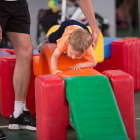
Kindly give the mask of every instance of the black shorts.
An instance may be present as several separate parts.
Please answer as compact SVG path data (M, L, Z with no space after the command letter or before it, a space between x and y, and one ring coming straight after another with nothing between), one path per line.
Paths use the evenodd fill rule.
M8 1L0 0L0 24L2 29L3 35L3 36L5 35L4 32L7 31L12 32L23 33L30 34L30 16L28 8L28 4L27 4L26 0L21 0L21 2L17 1Z

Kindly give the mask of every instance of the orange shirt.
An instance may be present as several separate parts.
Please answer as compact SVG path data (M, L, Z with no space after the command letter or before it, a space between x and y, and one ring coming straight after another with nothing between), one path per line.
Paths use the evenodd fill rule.
M63 34L61 38L57 40L57 47L60 53L64 52L62 53L67 54L68 48L68 38L69 36L73 31L78 29L82 27L74 25L73 25L71 26L67 26L64 33ZM83 56L83 58L84 58L89 61L92 62L95 60L95 55L94 51L92 47L92 44L87 51L86 49L86 51Z

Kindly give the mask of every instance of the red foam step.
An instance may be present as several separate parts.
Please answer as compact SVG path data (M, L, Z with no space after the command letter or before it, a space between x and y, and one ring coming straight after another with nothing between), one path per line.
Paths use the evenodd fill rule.
M66 140L67 138L67 128L70 124L69 113L69 109L68 104L65 98L65 84L63 80L59 77L55 75L41 75L43 76L38 76L35 81L35 93L36 109L36 113L37 133L37 139L40 140Z
M121 38L123 39L116 40L111 43L111 57L106 59L101 63L98 63L96 67L94 68L98 71L101 72L105 70L112 70L119 69L129 74L133 77L134 81L134 89L135 91L140 90L140 46L140 39L138 38Z
M14 110L14 102L15 98L13 86L13 76L16 59L16 56L14 55L1 55L0 58L0 114L4 117L9 118L11 114ZM31 75L29 87L27 97L26 103L32 115L34 115L35 111L35 89L34 85L35 77L33 74L33 69L32 67L31 74Z
M124 124L128 135L129 139L134 140L135 140L135 117L134 100L134 93L133 80L132 76L120 70L109 70L107 71L103 71L103 74L107 76L109 79L111 83L112 88L114 92L115 97L120 111Z
M69 122L69 108L67 102L65 98L65 88L64 81L55 75L41 75L43 76L38 76L35 81L35 88L36 110L37 132L37 139L40 140L44 139L45 140L66 140L66 127L70 125ZM113 70L115 71L105 71L102 73L108 77L109 77L112 86L120 111L123 120L129 137L131 140L135 140L135 124L134 103L134 97L133 82L133 78L128 74L122 71L118 70Z

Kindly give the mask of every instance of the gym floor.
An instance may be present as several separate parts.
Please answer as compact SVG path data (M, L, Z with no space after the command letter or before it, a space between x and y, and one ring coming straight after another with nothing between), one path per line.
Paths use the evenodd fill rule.
M16 131L8 130L8 120L7 118L3 118L0 114L0 128L5 132L6 136L6 140L37 140L36 133L37 132L25 130ZM140 130L140 91L138 91L134 93L135 103L135 116L136 132L136 140L140 140L140 132L139 134ZM132 31L126 30L120 30L122 29L117 30L117 37L139 37L140 39L140 32L138 28L134 28ZM77 138L75 130L74 130L70 127L68 127L67 132L67 140L77 140Z

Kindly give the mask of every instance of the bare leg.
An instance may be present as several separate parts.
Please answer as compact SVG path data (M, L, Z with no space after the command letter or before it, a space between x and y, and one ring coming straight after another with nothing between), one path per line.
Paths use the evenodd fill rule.
M15 101L26 101L26 100L28 89L30 78L31 68L31 64L33 52L33 48L31 43L30 36L29 34L18 33L12 32L6 32L6 34L11 42L14 48L16 55L16 63L14 71L13 82L13 84L15 92Z
M127 21L127 18L126 11L123 1L120 6L116 9L116 15L121 18ZM127 4L129 12L131 18L131 22L133 20L132 16L134 9L136 5L136 0L127 0Z
M36 130L36 120L34 116L31 116L29 111L25 107L25 102L26 100L28 89L30 79L31 67L32 58L33 52L33 48L31 43L30 36L29 34L18 33L10 32L6 32L6 33L12 44L14 48L16 55L16 63L14 71L13 82L13 84L15 92L15 110L13 114L11 114L9 121L9 127L7 128L14 130L26 129L31 130ZM22 103L23 101L24 103ZM24 108L23 106L24 104Z
M126 17L124 4L123 1L116 10L116 15L121 18L125 18Z
M128 3L128 7L131 17L133 13L136 5L136 0L129 0Z

